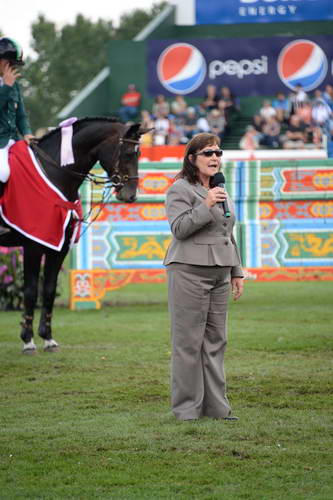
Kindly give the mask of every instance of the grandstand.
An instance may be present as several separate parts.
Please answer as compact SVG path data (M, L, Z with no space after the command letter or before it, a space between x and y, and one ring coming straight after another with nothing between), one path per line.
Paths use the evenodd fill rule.
M74 115L80 117L88 115L114 115L118 112L121 96L128 83L134 82L142 95L142 109L151 110L155 96L161 92L170 100L176 92L161 75L160 55L165 49L175 44L188 44L199 50L192 53L192 61L199 64L197 68L193 64L183 68L186 72L196 69L200 73L200 54L205 59L201 62L208 67L200 85L188 89L179 87L190 106L196 105L203 97L206 84L227 85L239 99L240 111L233 121L230 134L225 138L224 145L226 149L237 149L240 138L253 115L259 108L264 98L272 99L277 91L290 92L291 87L279 72L277 66L279 55L288 42L307 39L314 44L313 59L323 58L323 64L329 67L332 57L330 38L332 31L332 7L327 0L320 0L315 13L308 10L313 3L308 0L281 2L231 0L226 8L225 2L211 0L208 8L202 0L174 0L166 9L132 40L109 42L109 66L103 69L58 115L62 119ZM318 87L322 88L332 80L327 70ZM212 65L217 60L218 64L215 78L210 74ZM167 58L163 71L169 72ZM185 84L176 81L174 86ZM257 61L257 67L252 66L253 61ZM238 61L238 75L235 68ZM240 67L244 74L239 74Z

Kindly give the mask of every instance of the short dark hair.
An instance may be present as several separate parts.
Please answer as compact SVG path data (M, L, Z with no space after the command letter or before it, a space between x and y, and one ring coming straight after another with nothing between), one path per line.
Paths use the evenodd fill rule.
M214 134L208 133L201 133L196 135L187 143L184 156L182 170L176 175L175 179L185 178L192 184L196 184L199 180L197 167L191 162L189 156L194 154L207 146L213 146L215 145L220 146L221 141L219 137Z

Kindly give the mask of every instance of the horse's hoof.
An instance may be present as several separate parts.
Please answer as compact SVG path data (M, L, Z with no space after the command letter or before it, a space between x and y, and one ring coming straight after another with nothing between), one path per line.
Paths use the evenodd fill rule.
M59 352L59 346L57 345L50 345L43 348L44 352L54 353L55 352Z
M22 353L22 354L27 355L33 355L37 354L37 349L35 348L23 348Z

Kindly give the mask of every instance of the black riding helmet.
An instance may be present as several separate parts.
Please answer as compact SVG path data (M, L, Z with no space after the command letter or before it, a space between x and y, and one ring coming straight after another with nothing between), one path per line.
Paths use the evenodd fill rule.
M8 60L10 64L17 65L24 65L23 58L23 53L22 49L18 43L12 39L7 37L0 37L0 59L4 59Z

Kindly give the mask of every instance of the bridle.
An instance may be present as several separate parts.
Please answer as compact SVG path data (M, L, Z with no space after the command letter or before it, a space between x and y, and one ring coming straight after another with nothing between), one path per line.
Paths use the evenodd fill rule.
M134 144L138 147L135 148L135 153L138 157L140 155L139 146L141 141L127 138L120 138L119 141L118 155L116 164L114 168L114 172L109 178L108 176L106 184L110 183L111 187L114 187L116 191L121 189L128 181L133 180L138 180L139 176L135 175L122 174L120 170L120 162L122 155L122 148L125 142L126 143ZM103 166L102 161L101 164Z

